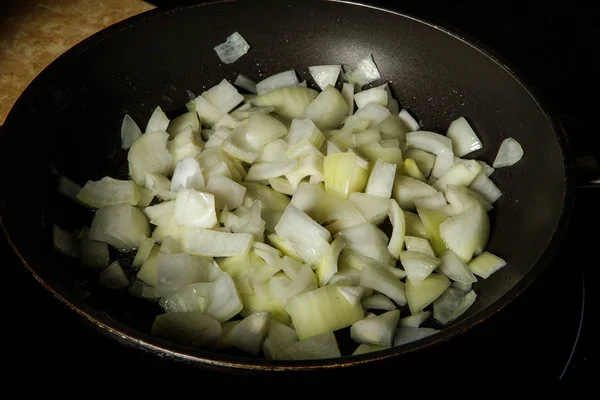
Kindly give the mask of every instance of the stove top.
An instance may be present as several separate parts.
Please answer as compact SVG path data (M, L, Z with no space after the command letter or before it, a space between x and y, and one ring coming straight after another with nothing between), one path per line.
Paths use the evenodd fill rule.
M597 260L589 249L595 249L596 236L583 234L592 221L600 222L600 190L579 189L576 206L565 240L554 261L526 291L500 312L467 332L442 345L393 361L342 371L294 376L293 381L309 389L357 378L366 383L373 377L395 377L399 382L426 377L431 382L450 380L462 386L474 383L522 380L562 381L573 383L585 383L596 361L591 354L591 321L589 313ZM582 99L583 88L594 89L591 55L584 49L592 48L592 40L598 36L598 24L594 24L595 13L564 7L555 10L524 5L509 1L401 2L371 0L372 4L422 17L472 36L494 49L524 74L532 85L548 98L561 117L574 148L582 154L599 147L598 137L590 139L592 104ZM8 346L17 350L5 352L5 363L38 379L53 381L61 376L82 383L116 382L121 377L130 382L132 375L161 376L168 385L169 377L223 387L222 383L232 384L232 376L182 368L177 364L160 362L155 357L124 348L84 326L76 315L52 297L19 263L3 239L0 248L5 274L14 294L5 310L5 326L10 326ZM260 378L235 377L246 388L273 384L273 379L285 379L278 375ZM156 1L157 6L179 5L186 1ZM26 307L19 306L24 299Z

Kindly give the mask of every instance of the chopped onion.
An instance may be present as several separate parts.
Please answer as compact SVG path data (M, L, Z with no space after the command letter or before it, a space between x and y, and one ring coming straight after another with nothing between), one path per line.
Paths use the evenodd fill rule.
M182 226L187 226L197 228L213 228L217 222L215 200L214 195L192 189L181 189L177 194L175 202L174 217L177 223Z
M184 228L182 236L183 238L182 243L184 250L190 254L217 257L225 257L246 254L249 250L254 237L250 233L227 233L204 229Z
M254 163L249 169L246 178L247 181L262 181L282 176L290 172L296 168L297 164L297 160L286 160L288 161Z
M414 204L417 209L427 209L440 210L444 211L448 204L447 203L443 193L439 191L436 195L423 197L418 197L414 199Z
M89 231L86 226L82 233L80 241L81 249L81 260L84 265L96 268L105 268L109 263L109 251L107 243L95 241L89 238Z
M122 143L121 147L125 150L129 149L133 143L140 137L142 136L142 131L131 117L127 113L123 119L121 127L121 139Z
M360 302L360 297L353 292L350 287L333 285L327 285L327 286L308 292L297 295L287 301L286 307L291 317L299 338L303 339L331 332L349 326L355 322L364 318L364 314Z
M343 83L341 93L346 102L348 106L348 116L351 116L354 112L354 85L350 83Z
M373 309L390 311L395 309L396 307L392 301L387 297L381 294L375 294L365 298L360 302L365 310L369 309Z
M237 347L247 352L256 356L259 352L262 346L268 330L271 317L269 313L263 312L254 313L245 318L231 329L228 333L223 335L223 344Z
M474 291L464 292L460 289L449 287L439 298L434 301L433 306L433 315L436 320L442 324L445 325L455 320L467 311L475 301L477 296Z
M76 258L80 258L81 250L80 243L76 236L55 224L52 227L53 246L56 250L65 255Z
M364 265L361 272L360 285L364 287L371 288L385 295L393 300L400 306L406 305L407 301L405 290L405 284L390 272L386 269L375 266L368 265Z
M73 181L69 178L60 174L57 178L57 192L69 199L78 202L77 196L83 187Z
M388 109L380 104L373 102L371 102L356 111L356 113L351 117L361 120L370 122L369 127L373 128L377 126L388 118L391 114Z
M394 265L394 260L388 249L388 238L382 231L373 225L367 222L358 224L342 230L337 234L345 240L348 249L365 256L380 262L385 265Z
M406 235L405 240L406 247L408 251L418 252L423 253L435 257L435 253L428 239L423 238L414 236Z
M198 96L194 101L195 107L195 111L197 114L199 120L203 125L212 126L220 120L221 114L218 109L202 96Z
M202 94L202 96L207 100L221 113L227 113L229 112L244 100L244 97L239 93L235 87L224 78L220 83Z
M477 279L473 274L465 262L452 251L449 250L440 255L441 263L436 271L448 277L454 281L466 284L476 283Z
M298 341L286 348L282 354L278 359L293 360L307 360L325 359L341 357L341 355L335 335L332 333L326 333L326 334L315 336L302 340Z
M247 189L247 188L225 176L215 175L209 179L207 185L203 189L204 192L213 194L215 198L215 205L220 211L225 205L228 209L233 210L242 205Z
M447 247L459 256L465 262L469 262L475 254L477 255L484 251L488 241L490 232L490 226L489 217L480 204L474 204L461 213L449 218L439 225L439 229L440 235Z
M153 113L148 121L146 128L145 133L160 132L166 132L168 126L170 121L163 111L160 106L157 106Z
M173 192L177 192L182 189L199 189L204 187L205 185L204 179L197 160L194 158L189 157L183 159L177 163L171 180L170 191Z
M253 80L244 75L240 74L235 78L234 85L246 90L251 93L255 94L257 93L256 84Z
M412 284L416 285L420 283L432 273L440 264L441 260L434 256L419 252L408 250L410 251L402 251L399 257L403 267L407 274L407 278Z
M395 330L400 316L400 310L392 310L378 316L358 321L353 324L350 329L352 339L359 343L371 344L392 347Z
M257 106L267 106L274 107L274 113L288 119L300 118L304 115L305 111L308 106L319 94L316 90L299 86L293 86L289 87L284 87L277 89L271 91L255 98L251 102Z
M376 88L373 88L354 94L354 99L356 104L359 109L363 107L372 102L379 104L383 106L387 106L388 102L388 93L384 89Z
M327 86L306 108L304 112L304 117L312 120L319 129L333 129L340 125L341 123L347 115L347 104L340 92L332 86Z
M435 273L431 273L419 283L413 283L409 278L406 283L406 296L410 309L412 315L420 312L439 297L450 285L449 279L445 276Z
M200 129L200 122L197 115L195 111L191 111L181 115L170 121L170 122L167 128L167 131L170 135L173 138L177 136L182 132L189 128L192 133L198 133Z
M256 89L259 96L264 94L283 87L288 87L297 85L299 82L296 72L293 70L289 70L271 76L261 81L256 84Z
M90 229L89 238L96 241L105 242L119 249L126 250L130 250L138 248L143 238L150 236L150 226L143 212L140 210L128 204L118 204L101 208L97 210Z
M125 204L136 205L139 200L139 192L138 188L134 182L130 180L118 180L107 176L97 181L88 181L77 195L77 199L82 203L91 207L98 208L116 204Z
M488 251L484 251L468 263L469 269L475 274L483 278L487 278L500 269L507 265L505 260Z
M389 199L389 206L388 215L393 228L392 235L388 244L388 249L392 256L397 259L400 257L404 246L406 226L404 216L404 214L398 204L394 199Z
M320 66L311 66L308 68L311 75L317 85L323 90L329 85L334 86L336 83L341 70L341 65L322 65Z
M143 237L140 245L137 251L134 259L132 262L132 267L136 268L140 268L145 262L148 258L156 242L154 238L149 238Z
M325 254L316 268L315 273L318 279L319 286L323 287L328 283L331 278L338 270L338 259L341 252L344 248L346 244L343 239L339 237L332 241L328 250Z
M226 64L230 64L238 60L242 56L247 53L250 48L250 46L244 38L236 31L228 37L225 42L218 45L214 49L221 61Z
M351 192L348 199L363 216L366 221L373 224L378 225L388 217L390 200L384 197L374 196L358 192Z
M164 132L144 133L138 140L136 140L132 145L128 152L129 174L137 186L144 187L147 173L153 173L170 176L173 163L173 157L167 148L168 133Z
M421 128L419 123L406 109L402 109L399 113L399 118L405 123L409 130L410 131L417 131Z
M404 175L397 175L393 187L393 197L398 203L401 208L405 210L415 210L416 208L414 201L415 199L437 195L438 191L430 185L424 182L409 177Z
M433 154L420 149L410 148L405 153L405 159L413 159L425 177L429 177L430 174L435 162L436 156Z
M417 328L429 318L432 312L428 311L422 311L420 312L406 317L400 318L398 326L401 327L406 327Z
M375 63L372 55L369 56L361 60L353 66L344 66L344 78L347 82L355 84L359 90L363 86L376 80L381 78L380 73Z
M407 210L403 210L405 220L406 230L405 235L410 236L421 237L419 238L430 239L428 234L419 215Z
M461 117L451 122L447 132L447 137L452 138L453 150L455 156L461 157L479 149L483 148L483 144L468 122L464 117Z
M389 164L378 159L372 169L365 188L365 194L389 198L391 197L392 190L396 174L396 164Z
M440 225L446 221L449 217L447 214L439 210L428 209L424 208L419 208L417 211L420 219L434 250L437 256L439 256L445 252L449 248L440 233Z
M427 179L420 169L415 161L411 158L405 158L403 163L404 171L405 175L414 179L418 180L422 182L427 183Z
M504 140L501 145L493 163L493 168L500 168L514 165L519 161L520 161L524 154L523 148L518 141L511 137Z
M490 204L494 203L503 195L502 191L498 188L492 180L485 175L485 173L481 173L477 175L469 186L469 190L470 189L480 195Z
M118 261L115 261L107 267L100 273L99 277L99 281L100 285L110 288L119 289L123 289L128 287L130 283L127 277L123 271Z
M437 180L432 186L436 189L445 192L447 185L451 185L468 187L482 170L482 166L475 160L466 160L463 162L457 163L451 166L446 173Z

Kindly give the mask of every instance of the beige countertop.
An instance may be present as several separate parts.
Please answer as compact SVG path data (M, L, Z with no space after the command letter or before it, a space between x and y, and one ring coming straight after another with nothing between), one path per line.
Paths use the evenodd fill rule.
M20 0L11 2L7 10L0 15L0 124L2 124L17 98L32 80L48 65L67 50L84 39L106 27L129 17L154 8L151 4L138 0Z

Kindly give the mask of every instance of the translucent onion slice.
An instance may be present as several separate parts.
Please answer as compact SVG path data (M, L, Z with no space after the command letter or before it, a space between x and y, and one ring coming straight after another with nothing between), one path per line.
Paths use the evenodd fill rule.
M105 287L117 289L122 289L127 288L130 284L129 280L125 274L118 261L114 261L114 262L104 269L99 275L99 284Z
M369 56L361 60L352 66L344 66L344 78L347 82L355 84L359 90L365 85L381 78L380 73L375 63L372 55Z
M133 119L126 113L122 122L121 129L121 139L122 143L121 147L126 150L130 148L133 143L140 137L142 136L142 131Z
M524 154L523 148L518 141L511 137L504 140L500 147L493 163L493 168L500 168L514 165L515 164L520 161Z
M447 131L447 137L452 138L453 150L455 156L461 157L479 149L483 148L483 144L468 122L464 117L461 117L453 121L452 121Z
M296 86L299 82L296 72L293 70L289 70L268 77L264 79L256 84L256 88L258 95L262 95L276 89L284 87Z
M378 345L392 347L394 336L400 315L400 310L391 310L375 317L361 320L356 322L351 326L350 331L352 339L359 343Z
M235 78L234 85L246 90L250 93L256 94L257 92L256 87L256 83L251 79L244 75L240 74Z
M238 60L242 56L247 53L250 48L250 46L246 40L236 31L227 38L225 42L218 45L214 49L221 61L226 64L230 64Z
M456 288L450 287L438 298L433 302L433 315L436 320L442 324L446 325L455 320L467 311L475 301L477 296L473 290L466 292Z
M312 77L319 87L323 90L329 85L334 86L336 83L341 70L341 65L322 65L318 66L309 66L309 72Z

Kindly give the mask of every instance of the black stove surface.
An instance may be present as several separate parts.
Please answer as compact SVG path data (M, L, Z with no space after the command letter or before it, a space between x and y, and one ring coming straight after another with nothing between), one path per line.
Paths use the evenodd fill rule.
M591 225L600 222L600 190L579 189L573 217L564 242L554 261L524 293L498 313L469 331L442 345L396 360L344 371L292 376L292 381L277 375L262 378L225 375L189 369L125 348L87 328L75 314L56 300L21 266L3 239L0 243L0 250L9 290L6 300L4 331L8 341L4 359L14 374L26 373L46 382L56 382L57 378L92 385L103 383L108 386L116 385L120 378L130 382L134 376L144 376L147 382L137 381L142 386L180 382L199 382L207 387L229 388L238 384L246 388L292 382L313 390L325 386L348 385L354 378L367 387L385 381L377 378L393 377L399 383L425 379L431 382L453 381L457 387L466 388L476 383L492 383L526 380L561 381L580 384L588 382L598 359L591 354L591 303L598 300L591 285L597 274L596 233L587 234ZM412 2L371 0L372 4L422 17L444 26L457 28L494 49L525 75L530 83L545 95L561 117L573 145L580 154L599 148L600 142L592 127L592 116L596 116L585 92L596 93L597 84L590 52L599 33L595 13L569 5L552 8L517 5L507 1L472 2L468 1L428 1ZM153 4L162 6L185 5L185 1L157 1Z

